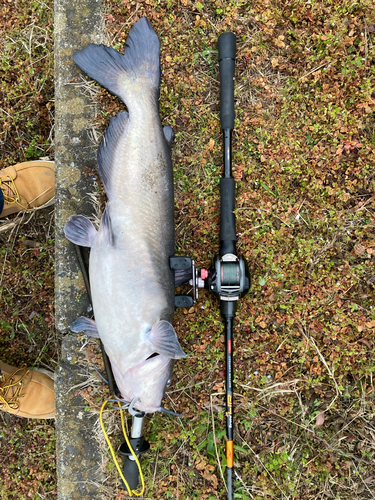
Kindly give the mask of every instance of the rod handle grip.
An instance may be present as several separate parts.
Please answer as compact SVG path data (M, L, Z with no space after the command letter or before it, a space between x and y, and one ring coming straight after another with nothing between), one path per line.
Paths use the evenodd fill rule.
M228 32L220 35L218 41L219 66L220 76L221 102L220 114L221 126L223 130L234 129L234 120L235 116L234 105L234 84L235 68L236 46L236 37L234 33Z

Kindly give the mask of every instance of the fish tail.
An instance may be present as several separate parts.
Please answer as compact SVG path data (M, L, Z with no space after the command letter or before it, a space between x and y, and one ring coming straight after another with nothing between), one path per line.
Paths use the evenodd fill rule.
M142 83L158 91L160 84L160 42L149 21L145 18L140 18L133 26L130 31L126 42L124 55L109 47L102 45L89 44L83 49L75 53L73 57L75 63L88 75L118 97L129 106L129 95L133 88L137 91L137 82L142 77Z

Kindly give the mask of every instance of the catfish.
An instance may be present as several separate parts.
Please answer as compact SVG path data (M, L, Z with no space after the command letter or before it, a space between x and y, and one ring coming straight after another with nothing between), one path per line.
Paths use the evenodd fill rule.
M171 127L162 125L159 113L160 75L160 41L147 18L141 18L131 28L122 54L108 46L91 44L74 54L73 60L85 73L123 101L129 111L121 111L111 120L97 151L98 170L108 199L98 231L89 219L81 215L72 215L64 227L66 238L77 245L90 247L89 275L95 321L84 317L78 318L71 327L72 331L100 337L110 361L115 379L123 400L134 404L139 411L150 413L163 410L161 402L171 378L174 360L185 357L172 324L174 309L174 275L169 266L169 257L174 254L175 239L174 230L174 193L171 148L174 135Z

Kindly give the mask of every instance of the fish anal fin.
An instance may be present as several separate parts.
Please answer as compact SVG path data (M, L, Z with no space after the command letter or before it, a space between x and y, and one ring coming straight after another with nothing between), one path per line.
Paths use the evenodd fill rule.
M147 338L155 352L169 357L175 359L186 357L186 355L183 351L178 340L177 335L172 325L168 321L162 320L155 324L147 334Z
M83 332L88 336L99 338L99 334L96 326L96 322L92 319L85 317L79 317L78 319L74 321L70 328L71 331L75 333L79 333Z
M65 235L68 240L80 246L87 247L91 247L93 244L97 234L97 232L92 222L87 218L81 215L72 215L68 220L65 225L64 230Z
M104 212L101 222L101 225L103 229L103 236L107 242L111 245L115 244L114 243L114 235L113 233L111 220L108 208L108 206Z

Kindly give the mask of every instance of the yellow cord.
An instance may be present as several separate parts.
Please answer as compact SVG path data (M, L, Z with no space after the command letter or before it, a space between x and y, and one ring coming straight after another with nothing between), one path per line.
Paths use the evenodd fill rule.
M116 458L114 451L104 427L103 418L102 414L106 405L108 401L106 400L103 404L100 411L100 421L101 427L108 445L110 449L113 459L120 476L124 483L128 491L129 496L139 496L143 495L145 489L145 485L144 478L142 472L140 463L130 443L129 439L125 430L124 418L123 413L120 402L118 402L120 409L122 428L125 439L130 451L132 454L138 467L141 479L142 485L142 489L140 493L134 490L130 490L130 488L124 476Z

